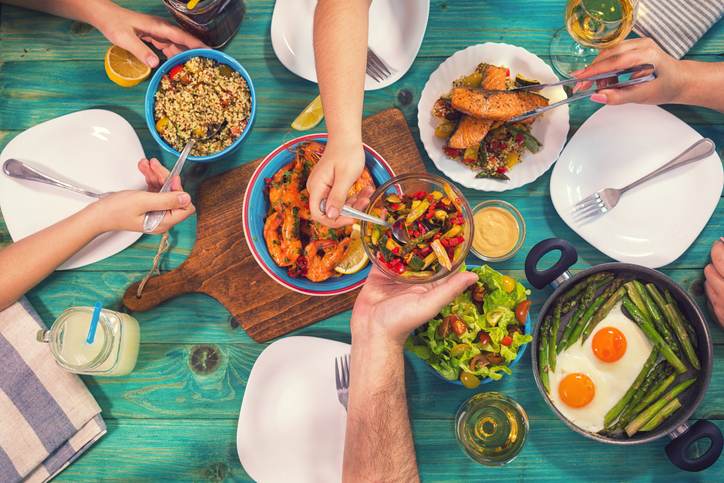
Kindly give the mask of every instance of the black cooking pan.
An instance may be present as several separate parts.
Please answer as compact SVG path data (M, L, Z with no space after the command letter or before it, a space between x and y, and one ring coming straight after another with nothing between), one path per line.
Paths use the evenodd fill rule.
M720 429L709 421L701 420L691 426L686 423L701 402L711 379L713 356L712 342L706 321L694 300L670 278L658 271L637 265L625 263L607 263L595 266L572 275L567 271L578 259L575 248L565 240L553 238L538 243L529 253L525 262L525 271L528 281L539 290L550 284L555 290L547 299L539 313L538 322L534 328L531 354L534 378L540 392L549 406L569 428L591 439L607 444L628 445L642 444L667 436L672 439L666 447L666 453L672 463L683 470L700 471L714 464L720 456L724 442ZM575 284L588 276L603 271L655 283L658 287L668 289L676 300L681 310L695 330L697 342L696 347L701 366L696 383L678 397L683 406L653 431L636 433L633 437L617 437L588 432L576 426L558 411L549 398L540 380L538 367L539 329L543 320L552 310L557 299ZM707 437L711 442L709 449L698 458L691 458L686 451L694 442ZM561 255L559 260L548 270L538 270L537 265L543 256L553 251L559 251Z

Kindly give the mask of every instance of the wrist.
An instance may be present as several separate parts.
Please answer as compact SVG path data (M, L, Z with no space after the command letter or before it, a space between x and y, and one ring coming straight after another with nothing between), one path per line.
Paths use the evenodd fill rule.
M106 32L108 31L109 25L118 20L118 14L125 9L109 0L97 0L93 2L88 2L84 1L79 9L83 18L80 20L93 26L107 37Z
M78 215L83 221L83 226L88 230L90 235L94 237L98 236L106 232L115 230L111 225L111 224L108 216L104 216L103 212L104 210L102 200L98 200L88 205L79 212Z

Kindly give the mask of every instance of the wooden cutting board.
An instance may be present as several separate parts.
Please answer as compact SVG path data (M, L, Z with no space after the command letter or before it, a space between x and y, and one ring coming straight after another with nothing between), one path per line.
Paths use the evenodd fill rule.
M137 282L128 288L123 299L124 305L132 311L146 311L178 295L195 292L209 295L224 305L253 339L259 342L267 341L351 308L359 291L328 297L316 297L304 295L288 290L275 282L259 267L249 251L242 231L242 201L248 181L261 160L257 160L206 180L200 186L195 201L198 216L196 242L188 258L176 269L149 279L140 298L136 298ZM362 127L364 142L376 150L392 167L396 174L426 171L403 113L397 109L389 109L364 119Z

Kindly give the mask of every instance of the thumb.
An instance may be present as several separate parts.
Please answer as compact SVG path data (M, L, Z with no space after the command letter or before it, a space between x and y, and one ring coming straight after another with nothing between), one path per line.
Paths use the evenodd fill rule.
M355 180L353 179L349 179L345 176L335 176L334 184L330 190L326 200L326 207L325 214L329 219L334 220L339 216L342 207L346 201L348 192Z
M419 297L418 306L420 315L423 321L408 328L410 331L437 315L443 307L448 304L459 295L468 287L478 280L477 273L467 272L458 272L443 280L432 284L430 290Z
M183 208L189 205L191 201L191 197L188 193L175 191L177 192L152 193L150 192L143 193L145 197L141 200L142 204L142 209L144 212L153 211L165 211Z
M138 59L149 67L154 68L158 65L159 61L158 57L154 53L139 37L133 34L129 34L124 36L119 46L130 52L132 54Z

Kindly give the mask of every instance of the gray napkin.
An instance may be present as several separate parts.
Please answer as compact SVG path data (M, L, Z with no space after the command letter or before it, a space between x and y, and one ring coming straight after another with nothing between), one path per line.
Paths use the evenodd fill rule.
M633 30L642 37L649 37L656 41L664 50L677 59L685 55L690 49L712 26L718 22L724 12L724 0L639 0L638 18Z
M106 432L106 426L100 415L101 410L79 377L64 370L56 364L48 345L35 340L37 331L46 328L26 299L0 312L0 482L48 481L65 468Z

